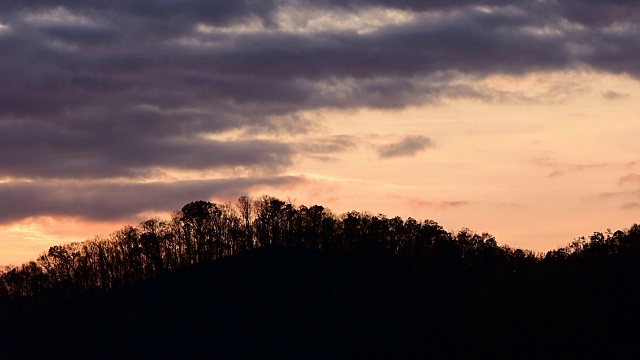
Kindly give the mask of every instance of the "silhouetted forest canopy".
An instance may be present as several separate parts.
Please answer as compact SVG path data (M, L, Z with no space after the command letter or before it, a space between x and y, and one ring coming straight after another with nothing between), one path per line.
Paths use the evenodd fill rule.
M135 283L163 273L241 253L254 248L281 247L299 247L360 253L375 253L393 255L412 259L420 268L431 271L443 267L450 269L465 269L479 276L502 277L548 265L614 262L636 256L640 249L640 227L636 223L626 230L595 232L591 236L576 239L568 245L543 254L499 244L489 233L477 234L466 228L454 233L446 231L432 220L419 221L353 211L338 216L322 206L299 206L265 195L255 200L242 195L235 204L217 204L206 201L194 201L174 212L169 220L153 218L134 226L126 226L108 236L82 242L54 246L34 260L17 267L6 267L0 275L0 297L33 297L46 293L67 294L81 292L106 291L124 284Z
M190 202L166 220L154 218L89 241L54 246L31 262L4 270L0 277L0 322L4 325L0 343L0 357L62 356L88 358L121 358L135 353L143 358L379 358L612 358L639 354L640 288L640 226L578 238L566 246L542 253L500 245L487 233L477 234L466 228L449 233L434 221L396 218L353 211L338 216L320 205L298 206L266 195L253 200L243 195L235 204L216 204L205 201Z

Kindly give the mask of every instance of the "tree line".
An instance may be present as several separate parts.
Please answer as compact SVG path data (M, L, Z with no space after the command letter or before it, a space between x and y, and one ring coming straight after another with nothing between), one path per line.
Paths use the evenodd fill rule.
M218 204L206 201L196 201L185 205L167 220L153 218L142 222L136 226L126 226L108 236L82 242L54 246L34 260L17 267L8 267L0 273L0 298L31 298L45 294L66 295L79 292L103 292L125 284L138 282L157 275L193 265L234 255L256 248L277 247L299 247L383 256L394 256L408 259L424 272L462 271L479 276L502 277L534 270L543 266L560 266L573 263L596 263L616 260L622 257L633 258L640 254L640 226L634 224L630 229L596 234L576 239L568 245L548 252L544 254L497 244L495 238L487 233L478 234L466 228L456 232L448 232L432 220L421 221L353 211L338 216L320 205L300 206L266 195L256 199L243 196L234 204Z

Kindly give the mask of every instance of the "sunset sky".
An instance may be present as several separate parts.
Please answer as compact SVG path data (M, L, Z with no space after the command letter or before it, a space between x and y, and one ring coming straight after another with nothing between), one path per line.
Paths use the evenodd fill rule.
M434 220L452 232L464 227L493 234L499 243L543 252L595 231L623 229L640 220L640 5L636 1L614 0L521 1L419 0L161 0L64 0L0 1L0 265L18 264L36 257L51 245L89 239L157 215L163 217L193 200L233 201L239 196L268 194L303 205L323 204L337 214L352 210Z

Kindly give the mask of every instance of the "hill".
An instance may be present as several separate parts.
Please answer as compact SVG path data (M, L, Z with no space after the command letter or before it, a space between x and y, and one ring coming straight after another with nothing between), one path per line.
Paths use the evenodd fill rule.
M116 356L132 352L148 357L187 356L203 357L232 356L255 358L270 354L286 357L316 358L339 357L349 358L385 354L398 354L405 342L411 351L421 335L413 332L425 326L434 327L433 338L419 341L435 344L446 342L448 337L442 327L451 319L447 311L455 306L451 301L457 297L447 293L442 284L423 283L424 287L416 287L417 277L406 263L387 256L361 256L307 249L268 248L250 251L239 255L193 266L143 282L122 287L106 294L77 296L56 301L28 301L4 316L3 322L16 324L3 339L11 339L13 350L46 354L60 352L72 354ZM438 310L427 314L421 307Z
M62 355L67 358L115 358L136 356L146 358L254 358L267 356L278 358L457 358L480 357L522 358L561 357L627 357L638 354L640 307L640 226L578 238L566 246L542 254L498 244L489 233L477 234L466 228L452 234L431 220L422 221L354 212L337 216L319 205L298 207L267 196L254 201L243 196L235 207L200 201L187 204L169 220L151 219L135 227L127 226L106 238L52 247L34 261L0 272L0 355L8 358Z
M4 327L3 351L30 357L58 354L74 358L128 357L135 355L145 358L341 358L514 357L628 355L636 352L638 283L637 270L633 280L611 278L604 282L573 279L567 287L568 273L531 273L512 278L480 279L469 272L443 268L436 273L425 271L410 259L379 254L356 254L300 248L276 248L251 250L239 255L196 265L142 282L121 287L105 294L85 294L56 300L31 300L3 308L2 323L13 325Z

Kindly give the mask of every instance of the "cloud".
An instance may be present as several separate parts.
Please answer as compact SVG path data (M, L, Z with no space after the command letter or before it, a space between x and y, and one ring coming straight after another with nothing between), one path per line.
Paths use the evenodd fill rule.
M430 138L419 135L411 135L404 138L398 142L380 146L377 149L379 157L384 159L389 158L398 157L413 156L420 152L432 147L434 146Z
M33 216L54 216L59 215L94 220L128 219L146 211L170 211L178 209L190 201L215 197L233 197L245 194L252 188L260 186L276 187L301 182L305 178L294 176L278 176L274 177L239 178L165 182L146 182L142 183L101 181L79 182L60 181L0 183L0 203L12 205L0 208L0 223L6 223Z
M95 130L43 124L0 123L0 154L1 174L8 177L55 178L90 178L131 177L147 176L157 169L167 168L188 170L193 169L201 170L232 167L261 168L267 171L275 171L291 164L292 150L288 145L271 141L255 140L220 141L196 137L174 136L167 134L157 134L151 135L141 130L136 131L127 128L130 124L123 125L124 129L106 129L102 131Z
M528 205L522 203L514 202L498 202L493 205L495 206L502 209L512 210L516 211L526 209L528 208Z
M609 90L609 91L604 92L602 95L605 99L610 100L615 100L628 97L631 96L627 93L621 93L614 91Z
M539 167L552 170L547 175L548 178L560 177L572 173L606 168L619 167L626 167L630 164L622 164L605 162L601 163L572 163L562 162L550 157L535 158L531 162Z
M599 193L596 198L607 201L614 201L618 203L619 209L624 210L628 210L633 209L640 208L640 190L623 190L625 191L605 192Z
M354 136L346 135L334 135L329 137L323 138L311 139L297 145L297 147L302 153L318 154L341 153L353 149L357 147L356 139Z
M472 202L465 200L430 200L408 196L401 195L395 194L388 194L389 197L405 203L413 210L418 212L425 208L437 209L435 210L443 211L465 207L473 204Z
M619 184L623 185L628 184L640 184L640 174L634 173L629 173L619 179Z
M621 207L624 210L636 209L640 208L640 202L638 201L631 201L633 202L628 202L623 204Z
M628 47L614 45L622 41L635 41L630 32L618 31L619 41L606 42L599 28L575 28L561 21L564 8L550 8L556 15L549 18L530 16L527 3L489 2L492 8L481 10L471 2L433 3L423 6L411 1L397 3L356 1L342 7L333 2L319 2L334 12L354 11L354 7L384 6L417 13L405 21L390 24L366 33L324 30L307 34L280 30L283 24L268 24L287 14L287 7L271 2L240 2L236 5L196 1L149 5L119 2L108 6L91 1L60 3L64 12L45 1L26 7L4 4L6 23L21 30L2 37L1 46L16 55L4 65L3 78L6 85L0 109L6 114L53 114L78 108L123 109L122 104L150 104L169 109L199 108L218 117L250 116L251 120L224 124L228 126L248 126L264 121L264 115L287 114L303 109L323 107L400 107L451 96L480 96L472 87L454 83L460 74L482 77L491 74L521 74L533 71L580 68L602 47L626 51ZM621 54L608 62L594 57L596 67L614 66L613 72L619 72L625 57ZM240 31L241 25L254 18L262 19L263 26L253 31ZM197 24L219 24L224 31L202 32ZM24 20L24 13L43 13L30 21Z
M585 1L463 0L446 1L386 0L240 0L236 1L206 0L148 2L144 0L42 0L34 1L0 1L0 47L5 55L0 60L0 177L51 181L63 179L100 179L131 182L168 169L258 171L264 176L276 176L292 166L300 153L322 158L355 148L355 140L347 138L320 139L313 131L315 122L300 115L310 110L374 108L393 109L451 99L468 98L489 101L522 98L517 94L493 93L477 85L479 80L496 75L518 76L534 72L591 70L640 78L638 28L640 8L630 1ZM413 155L433 145L428 137L413 136L377 149L381 158ZM309 134L310 142L270 140L274 135ZM239 137L221 139L224 133L239 133ZM578 167L559 167L551 171L567 171ZM624 94L609 92L602 95L609 98ZM13 184L22 190L25 184L17 182Z
M453 208L458 208L470 205L471 204L469 201L455 200L451 200L435 201L419 199L414 198L410 198L408 201L410 207L416 210L427 208L433 208L444 211Z

